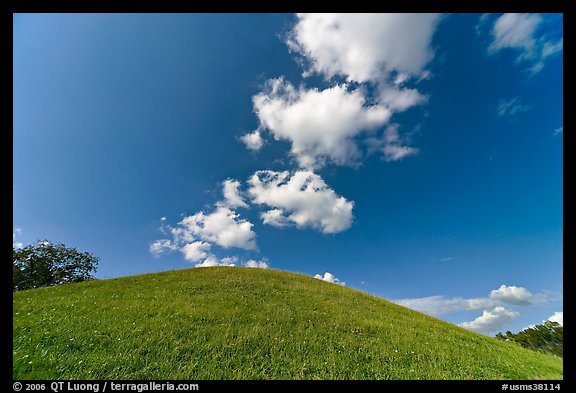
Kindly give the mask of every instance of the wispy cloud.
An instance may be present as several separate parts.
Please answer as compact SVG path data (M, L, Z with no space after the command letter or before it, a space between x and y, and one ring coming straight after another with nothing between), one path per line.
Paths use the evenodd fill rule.
M520 96L509 98L504 98L499 101L497 108L497 113L499 117L509 116L513 116L520 113L526 112L532 108L528 105L523 103Z
M554 135L557 135L563 133L563 126L561 126L557 128L554 131Z
M529 71L534 74L540 72L544 67L547 59L563 50L563 38L553 40L543 34L539 27L544 19L538 14L516 13L506 13L496 19L492 28L492 41L488 48L488 54L494 54L505 49L514 50L518 53L516 63L530 64Z
M545 304L557 299L549 292L533 293L526 288L512 285L501 285L500 287L489 292L488 297L472 298L464 298L460 297L448 298L441 296L432 296L420 298L404 299L395 300L394 302L400 305L435 316L463 311L483 311L483 314L471 322L466 322L458 325L476 331L491 331L495 325L497 329L502 324L509 322L519 314L515 311L508 310L504 307L513 306L519 306L524 307L534 305Z

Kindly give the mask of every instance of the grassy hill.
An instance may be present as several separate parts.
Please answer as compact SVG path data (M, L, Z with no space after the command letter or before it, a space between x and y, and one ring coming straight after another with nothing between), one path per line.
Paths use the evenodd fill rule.
M13 294L13 378L18 379L543 379L562 378L562 360L489 338L355 290L324 282L307 276L272 270L221 267L173 271L26 291Z

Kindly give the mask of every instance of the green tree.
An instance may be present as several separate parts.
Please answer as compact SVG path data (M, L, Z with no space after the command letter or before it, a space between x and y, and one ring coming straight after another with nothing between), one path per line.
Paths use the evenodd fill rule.
M552 354L563 358L563 326L556 322L547 321L542 324L527 328L515 334L509 331L508 330L504 336L501 332L497 333L495 337L499 340L513 342L523 347L537 351Z
M75 248L70 248L62 244L54 244L45 240L19 248L13 248L13 290L17 291L47 286L51 286L69 283L80 282L93 279L92 272L96 271L99 259L88 252L80 252Z

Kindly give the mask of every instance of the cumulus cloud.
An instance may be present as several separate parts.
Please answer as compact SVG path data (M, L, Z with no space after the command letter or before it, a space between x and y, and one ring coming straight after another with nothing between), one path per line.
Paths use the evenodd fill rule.
M311 227L325 233L336 233L348 229L352 223L352 211L354 203L337 194L329 188L320 176L308 170L299 170L291 173L287 171L279 172L268 170L257 171L248 181L250 185L248 192L255 204L268 206L273 208L262 215L264 223L281 227L285 223L291 223L299 227Z
M150 244L149 251L155 256L178 250L182 253L185 260L195 263L197 267L226 266L236 266L237 257L227 257L220 259L213 254L212 250L215 245L226 249L231 248L238 248L246 250L257 250L256 236L252 229L254 225L231 209L238 207L248 207L239 190L240 182L236 180L228 179L222 182L224 199L215 203L214 211L209 212L201 211L183 218L175 227L165 224L166 219L161 219L162 224L160 230L164 235L173 237L156 240Z
M297 160L300 166L306 168L315 168L323 166L327 160L339 165L354 165L361 156L354 138L364 132L376 129L385 124L390 117L391 111L383 105L367 105L363 92L358 89L349 91L346 85L336 85L325 90L294 88L290 83L278 78L268 82L265 90L253 97L254 110L259 119L261 128L269 131L276 140L288 140L291 144L291 153Z
M259 130L256 130L251 133L246 134L240 137L240 140L245 144L248 149L255 151L257 151L261 149L264 143L264 141Z
M196 242L186 244L180 249L183 254L185 259L189 261L194 262L207 258L211 247L209 243L201 241L194 241Z
M297 14L298 20L287 43L291 49L302 54L310 63L310 71L322 73L327 79L340 74L350 81L364 82L372 80L380 80L385 75L393 71L406 74L420 74L434 55L430 45L435 28L440 18L440 14L331 14L325 13L321 14Z
M519 53L516 59L517 63L527 62L531 64L530 71L536 73L542 70L545 64L545 60L549 57L563 50L563 38L556 41L549 39L542 34L537 34L539 25L544 21L541 16L537 14L517 13L506 13L497 18L492 28L492 41L488 48L488 53L493 54L501 50L506 49L516 50Z
M434 54L430 45L433 34L440 18L440 14L298 14L296 23L288 36L287 44L291 50L301 55L308 68L304 74L320 73L333 85L323 90L301 86L296 88L281 78L273 79L268 82L262 92L253 97L254 111L258 117L260 124L257 130L242 137L243 142L251 149L256 150L261 147L261 133L267 131L277 140L285 140L291 143L291 154L302 168L317 169L329 163L352 166L359 165L364 155L358 144L388 122L393 113L404 111L411 107L427 102L428 97L416 89L414 85L431 74L426 68ZM386 161L395 161L417 153L418 149L395 143L383 145L378 149ZM346 77L346 83L335 83L343 80L334 78Z
M496 303L493 300L485 298L470 298L468 299L459 297L455 298L446 298L443 296L432 296L420 298L394 300L394 302L400 305L431 315L436 315L447 314L462 311L477 311L484 310L488 308L494 307Z
M459 324L459 326L469 330L481 332L490 332L498 330L518 316L520 313L509 310L503 307L495 307L494 309L483 311L483 314L472 321Z
M510 98L504 98L499 101L497 108L497 112L498 116L502 117L507 116L513 116L523 112L527 112L530 108L530 106L523 103L521 98L518 96Z
M245 262L244 266L250 268L256 268L267 269L269 268L269 264L267 260L264 260L258 261L250 259L246 262Z
M178 224L181 226L173 231L174 235L180 237L185 240L197 238L207 242L214 243L224 248L229 248L234 247L248 250L252 250L256 249L255 233L252 230L253 224L244 219L240 219L238 215L228 207L218 206L214 212L208 214L201 212L186 217Z
M328 282L344 286L346 285L345 282L342 282L331 273L326 271L324 275L316 274L314 278Z
M547 319L548 321L560 323L558 324L563 325L563 311L558 311L560 312L556 312L551 316Z
M532 304L532 300L534 299L534 295L527 289L522 287L502 285L499 288L490 292L490 297L491 299L500 301L504 303L515 305L527 305Z
M248 206L243 199L238 189L240 185L240 181L230 179L226 179L222 184L223 188L224 201L224 205L231 208L241 207L246 208Z

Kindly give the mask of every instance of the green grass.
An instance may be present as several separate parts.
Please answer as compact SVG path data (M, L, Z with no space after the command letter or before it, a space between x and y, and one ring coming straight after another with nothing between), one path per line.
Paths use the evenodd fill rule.
M301 275L273 270L219 267L181 270L25 291L13 294L13 379L562 379L562 360L464 330L453 325L361 292Z

